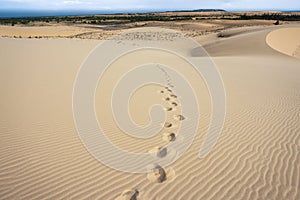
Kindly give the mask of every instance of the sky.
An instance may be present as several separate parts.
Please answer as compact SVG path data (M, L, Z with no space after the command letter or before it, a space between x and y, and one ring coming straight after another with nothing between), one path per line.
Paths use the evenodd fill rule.
M49 0L0 0L0 9L9 9L36 10L172 10L195 9L201 9L210 8L230 10L300 10L300 0Z

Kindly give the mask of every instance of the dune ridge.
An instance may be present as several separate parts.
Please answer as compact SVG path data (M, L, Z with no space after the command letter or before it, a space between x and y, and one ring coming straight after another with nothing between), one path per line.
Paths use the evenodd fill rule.
M275 30L268 34L267 38L266 40L268 45L272 48L284 54L295 57L299 59L300 57L300 39L299 37L300 33L300 29L298 26L297 28L293 27L291 28L284 28Z

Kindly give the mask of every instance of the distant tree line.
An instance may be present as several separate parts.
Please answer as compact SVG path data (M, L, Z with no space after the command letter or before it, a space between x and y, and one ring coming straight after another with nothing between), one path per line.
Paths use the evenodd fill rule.
M228 12L226 10L220 9L198 9L194 10L183 10L169 11L165 11L168 12Z
M276 13L265 13L260 15L256 14L253 15L249 14L250 15L244 14L239 17L239 19L244 20L256 19L267 20L272 20L289 21L300 21L300 15L292 14L289 15Z
M146 14L131 14L109 15L102 15L80 16L66 16L44 17L10 18L0 18L0 24L8 25L23 24L28 24L31 22L43 22L48 23L52 22L57 23L63 22L70 23L84 23L95 24L126 23L130 22L153 21L178 21L182 20L203 19L218 19L241 20L248 20L255 19L270 20L293 21L300 21L300 15L292 14L269 13L259 14L246 14L238 15L231 13L227 15L221 15L223 16L218 15L206 16L208 15L203 16L199 15L186 15L182 16L178 15L159 15L152 13Z
M60 23L61 22L82 23L89 23L94 24L105 23L109 23L113 20L113 23L117 23L117 21L124 23L125 22L129 22L150 21L166 21L187 20L191 20L193 16L171 16L155 15L149 14L145 15L137 14L130 14L128 15L117 15L87 16L81 17L83 16L73 16L51 17L41 17L19 18L4 18L0 19L0 24L10 25L21 24L28 24L31 22L43 22L47 23L52 22Z

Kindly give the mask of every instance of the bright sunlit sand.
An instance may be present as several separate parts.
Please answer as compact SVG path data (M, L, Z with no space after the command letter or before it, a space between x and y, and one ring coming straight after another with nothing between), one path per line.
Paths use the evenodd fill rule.
M278 51L285 54L296 57L296 58L300 58L300 28L294 28L296 27L292 28L284 28L276 30L272 32L267 36L267 40L266 40L268 45Z
M85 198L96 199L113 199L121 196L144 199L223 199L226 195L226 199L299 199L300 139L299 131L300 61L292 57L292 52L299 43L297 37L292 38L289 30L299 31L299 28L282 27L274 29L265 28L261 30L237 35L223 39L216 39L205 46L217 65L223 78L227 94L227 112L225 125L221 136L214 150L204 159L200 160L197 155L209 123L210 112L209 97L204 83L200 84L197 92L202 102L200 127L198 136L189 150L176 162L172 166L172 170L158 168L150 174L133 174L118 172L103 165L94 159L86 150L79 139L74 126L72 114L72 86L81 63L98 42L92 40L44 39L37 40L0 38L1 80L1 120L0 124L1 144L1 188L0 193L2 199L39 199L60 198L81 199ZM162 157L166 152L161 152L163 145L175 139L171 130L147 141L123 136L107 118L106 128L115 134L110 135L113 142L125 149L133 151L151 152ZM154 86L148 86L133 96L131 110L134 118L141 123L147 122L147 115L140 110L154 102L164 102L167 98L176 98L167 94L168 90ZM167 104L169 108L180 109L175 100ZM117 66L107 74L119 74ZM177 121L184 118L171 115L170 120ZM198 80L187 72L193 82ZM166 129L174 124L167 122ZM105 117L108 110L100 114ZM267 43L275 49L271 49Z
M192 12L172 12L149 14L156 19L140 21L128 18L121 22L117 21L119 16L112 19L102 19L98 21L78 19L65 22L30 22L26 24L0 24L0 199L89 199L112 200L216 200L224 199L241 200L300 200L300 21L289 22L280 20L276 26L276 20L254 19L246 19L262 12L248 12L244 14L214 10L209 12L197 12L197 16L187 20L180 19L181 16L189 17ZM163 159L170 155L176 157L178 152L175 148L168 148L169 144L182 141L187 137L189 129L183 131L183 135L178 133L182 123L188 123L193 119L183 112L182 96L177 89L181 85L174 81L172 75L158 64L164 64L181 73L192 87L198 104L199 125L196 136L190 147L183 153L177 161L166 167L157 162L147 166L150 171L143 173L133 173L118 171L101 163L89 152L78 133L77 125L74 119L74 88L79 69L94 49L112 35L116 35L128 29L145 26L152 27L167 28L182 32L185 37L191 37L200 43L211 58L220 73L226 94L226 113L224 126L216 144L206 157L199 159L199 152L211 123L213 107L207 83L184 59L169 52L156 49L140 49L123 55L109 65L95 89L95 114L108 139L117 147L125 152L138 153L147 153L156 158ZM151 122L149 110L154 105L161 105L161 110L165 115L165 120L157 134L148 138L137 138L125 133L115 121L114 114L124 114L112 112L112 99L116 86L124 75L130 72L137 66L142 66L147 57L165 81L166 85L150 84L144 85L136 90L126 104L132 120L139 126L145 126ZM201 48L193 48L175 43L174 49L182 49L186 57L192 59L208 58ZM134 16L143 19L143 14L125 14L120 17ZM108 148L104 149L110 159L116 159ZM110 52L104 49L100 53L107 56ZM168 42L173 40L169 34L164 40ZM168 17L161 21L156 18L161 16ZM121 104L123 100L116 98L116 102ZM143 160L129 164L138 165ZM126 165L127 159L119 160ZM131 92L124 89L123 94ZM211 66L204 64L203 69ZM85 131L90 131L91 127L87 127ZM99 141L93 141L96 147ZM208 18L213 13L214 19ZM267 12L272 16L273 12ZM121 39L118 44L122 45Z

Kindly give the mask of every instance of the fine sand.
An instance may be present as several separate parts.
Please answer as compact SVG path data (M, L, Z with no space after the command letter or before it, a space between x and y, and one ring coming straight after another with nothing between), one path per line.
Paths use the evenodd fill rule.
M267 39L267 44L271 47L278 51L288 55L293 56L297 58L300 58L300 29L299 27L297 28L285 28L279 29L268 34Z
M135 174L120 172L105 166L91 156L79 139L73 120L72 103L73 84L81 64L91 51L100 42L95 40L47 39L22 39L0 38L0 90L1 94L0 115L0 199L141 199L145 200L202 199L281 199L295 200L300 199L300 78L300 61L294 53L296 47L300 45L298 38L290 36L290 29L299 31L299 26L288 26L270 27L248 30L241 28L224 33L225 37L212 36L203 40L204 46L219 69L223 80L227 98L226 119L222 133L214 149L203 159L199 159L198 154L210 123L211 108L210 97L203 80L177 60L170 57L170 63L190 80L199 99L200 120L198 134L190 148L175 163L165 168L156 165L154 171L147 174ZM136 139L122 133L113 122L108 100L114 85L123 73L130 69L126 64L126 59L141 59L150 52L138 52L117 62L106 72L106 76L99 83L96 93L96 109L98 119L103 122L108 138L119 147L125 150L135 152L150 152L159 156L164 156L164 145L178 138L171 133L176 132L179 121L188 120L187 116L180 116L180 103L172 89L154 85L149 85L141 88L134 94L129 102L129 110L137 124L145 124L149 123L148 108L154 103L162 104L167 114L167 121L164 125L164 131L150 139Z
M214 20L204 19L206 20L180 21L151 21L133 22L129 22L122 24L97 25L69 23L53 23L55 22L48 23L38 22L30 23L27 25L23 25L17 24L13 26L9 25L0 25L0 37L27 38L68 38L91 39L103 40L107 39L113 35L120 33L121 30L125 30L130 28L147 27L161 27L181 31L190 37L197 39L201 39L201 36L219 32L227 29L239 27L243 27L243 31L248 28L258 26L262 27L267 26L273 26L273 20L224 20L218 19ZM280 22L283 23L294 23L292 22Z
M49 24L43 25L36 24L31 26L24 26L18 25L12 26L4 25L0 25L0 37L17 38L72 38L95 39L105 39L118 32L119 31L110 31L108 30L104 31L96 26L81 26L83 25L74 26L65 24L63 25Z

